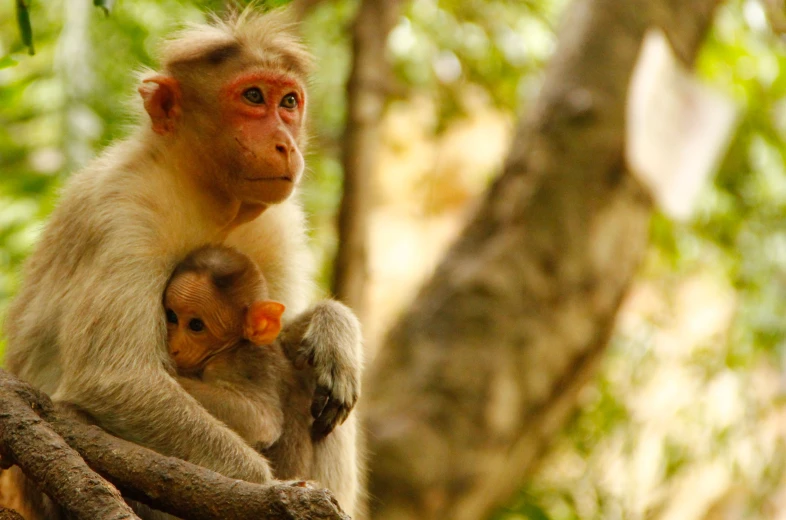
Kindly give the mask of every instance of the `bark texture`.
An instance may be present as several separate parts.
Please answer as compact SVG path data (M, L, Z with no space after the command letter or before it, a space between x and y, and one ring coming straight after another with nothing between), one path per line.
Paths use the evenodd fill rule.
M31 480L54 501L63 507L68 516L78 519L131 519L137 517L123 500L118 490L89 468L80 455L67 444L65 440L56 434L43 418L54 413L52 403L42 393L23 383L4 371L0 371L0 451L4 466L17 463Z
M303 482L277 482L264 486L228 478L206 469L175 458L167 457L110 435L95 426L90 426L76 419L75 414L55 409L47 396L0 369L0 452L4 466L15 464L58 504L65 508L70 518L87 520L137 518L123 501L121 495L137 500L152 507L190 520L247 519L347 519L328 490L318 490Z
M343 194L338 217L338 248L335 259L332 290L336 297L351 307L362 321L365 307L365 285L367 278L367 242L369 211L373 196L372 189L372 176L378 156L380 121L388 94L391 89L391 73L385 50L388 35L397 20L401 0L362 0L352 29L353 61L347 87L347 121L343 138L342 159L344 174Z
M369 374L365 406L368 421L371 516L377 520L428 519L478 520L485 517L518 490L551 437L564 425L576 403L578 392L592 375L608 341L616 313L645 250L652 207L648 194L627 171L624 161L625 100L632 72L646 28L656 25L665 28L680 58L691 63L710 23L717 0L577 0L570 8L532 116L520 125L502 175L490 189L480 209L412 305L389 334Z

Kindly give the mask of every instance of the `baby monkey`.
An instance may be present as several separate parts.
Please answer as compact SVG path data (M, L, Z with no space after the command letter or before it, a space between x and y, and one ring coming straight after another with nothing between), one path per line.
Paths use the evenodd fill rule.
M193 251L175 269L164 292L164 304L167 320L169 353L176 367L178 382L213 415L236 432L270 461L274 475L279 479L312 478L311 402L315 386L310 369L296 370L275 339L280 331L284 304L268 300L267 283L258 268L249 258L232 248L208 246Z

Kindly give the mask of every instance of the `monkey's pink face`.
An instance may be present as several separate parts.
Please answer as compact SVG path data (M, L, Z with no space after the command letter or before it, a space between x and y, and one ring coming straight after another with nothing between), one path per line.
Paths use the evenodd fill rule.
M224 137L235 150L237 167L236 194L243 202L269 204L281 202L290 195L304 168L304 159L298 145L305 112L305 92L300 83L290 75L269 71L259 71L241 74L222 88L221 97L227 132Z
M244 311L241 307L235 308L217 294L209 275L189 272L175 277L165 289L164 302L167 324L169 353L178 368L184 370L192 370L202 367L211 357L232 347L243 338L243 324Z

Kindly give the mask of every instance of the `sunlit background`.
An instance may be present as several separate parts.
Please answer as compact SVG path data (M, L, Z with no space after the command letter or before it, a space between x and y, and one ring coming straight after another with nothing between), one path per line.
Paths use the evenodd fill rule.
M544 459L536 476L497 519L691 519L786 518L786 99L786 37L776 34L766 2L733 0L720 11L698 64L698 75L740 105L740 123L720 170L703 190L692 219L678 225L657 214L652 221L650 251L626 303L600 374L581 396L581 409ZM416 0L408 3L387 42L397 81L383 120L383 147L377 169L367 172L375 184L371 221L369 307L366 328L371 352L387 325L427 277L504 161L515 122L538 93L543 69L554 48L556 27L568 0L489 1L479 0ZM0 232L0 314L18 286L21 263L31 249L68 173L84 164L111 141L128 133L135 96L134 70L156 64L151 54L160 38L185 21L203 20L205 8L219 8L220 1L118 0L108 17L88 0L41 0L31 2L36 54L30 57L20 42L12 2L0 2ZM319 68L312 82L310 163L302 192L311 218L312 247L320 262L320 283L326 289L336 245L334 220L342 189L340 151L346 104L344 86L350 63L349 30L358 2L326 0L310 11L300 28L317 57Z

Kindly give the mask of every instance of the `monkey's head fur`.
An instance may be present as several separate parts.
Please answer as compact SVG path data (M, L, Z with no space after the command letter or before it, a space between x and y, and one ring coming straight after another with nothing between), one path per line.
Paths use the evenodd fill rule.
M268 205L280 202L289 196L302 175L304 164L301 149L305 142L306 83L313 59L295 33L287 11L278 10L265 13L249 8L224 20L215 18L209 23L187 26L163 44L160 51L162 71L144 74L139 90L154 133L149 139L158 140L160 152L179 159L174 168L187 171L198 184L227 199L237 199L244 204Z

